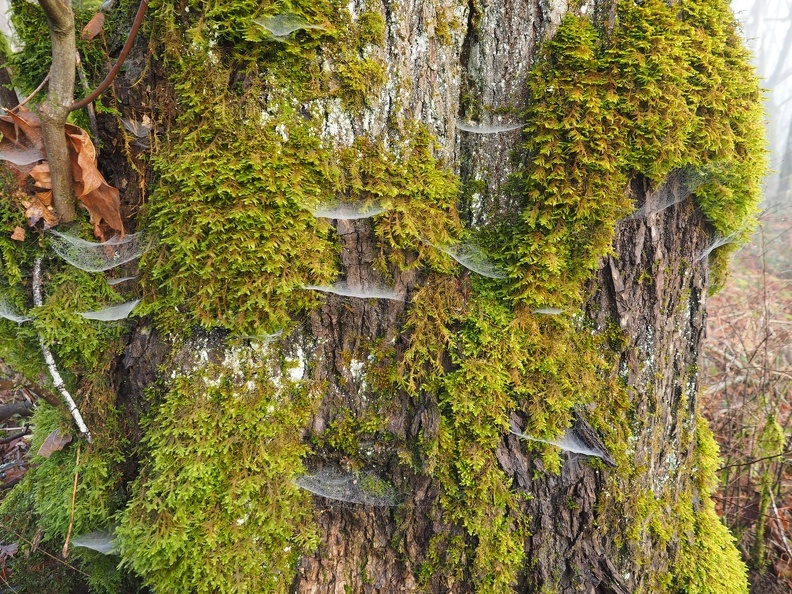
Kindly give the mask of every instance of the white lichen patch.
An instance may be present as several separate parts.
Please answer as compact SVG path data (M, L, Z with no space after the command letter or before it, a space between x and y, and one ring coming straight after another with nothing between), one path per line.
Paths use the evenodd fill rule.
M365 362L353 359L350 364L350 372L354 380L359 380L362 378L365 365Z
M286 358L286 364L288 377L292 381L299 381L305 378L307 369L305 353L302 348L298 346L296 349L294 357Z
M545 35L548 37L552 37L560 25L563 17L569 10L568 2L565 0L544 0L541 4L544 13L545 13L547 20Z
M351 146L355 139L355 133L353 127L353 117L344 109L340 97L319 102L324 109L324 120L321 133L323 139L338 147L345 146Z

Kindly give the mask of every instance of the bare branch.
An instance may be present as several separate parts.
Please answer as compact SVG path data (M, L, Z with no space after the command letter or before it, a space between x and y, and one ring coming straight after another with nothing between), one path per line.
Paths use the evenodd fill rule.
M29 399L43 399L53 406L57 407L62 404L57 396L37 383L28 379L22 374L18 372L5 363L4 361L0 360L0 375L8 376L9 380L0 380L0 390L10 390L18 388L22 390Z
M16 111L25 105L37 95L46 84L49 80L49 72L42 81L32 93L28 97L24 99L20 102L14 107L9 109L9 111Z
M14 402L12 403L0 405L0 420L5 420L15 415L26 416L30 416L32 413L32 404L28 402Z
M89 443L92 443L92 438L88 429L73 398L66 388L63 380L57 368L53 355L46 345L41 335L39 335L39 341L44 358L53 381L54 386L63 397L78 427ZM33 297L35 306L40 308L43 304L42 291L42 283L41 266L42 258L38 257L35 262L33 274Z

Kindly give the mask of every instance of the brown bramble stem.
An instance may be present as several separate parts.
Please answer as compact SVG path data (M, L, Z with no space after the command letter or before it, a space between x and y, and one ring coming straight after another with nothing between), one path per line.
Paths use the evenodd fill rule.
M126 42L114 65L100 85L94 91L84 98L72 104L70 110L73 111L84 107L92 102L108 88L120 70L131 49L147 9L148 4L148 0L141 0L135 19Z

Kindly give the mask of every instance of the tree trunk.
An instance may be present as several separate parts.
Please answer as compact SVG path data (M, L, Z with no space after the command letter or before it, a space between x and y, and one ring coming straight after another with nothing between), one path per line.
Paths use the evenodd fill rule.
M564 72L575 79L567 110L558 113L557 151L539 151L542 100L566 100L563 78L545 78L607 45L640 9L617 14L616 2L596 2L570 21L567 3L436 0L304 9L299 16L327 29L299 29L276 41L252 23L243 35L228 24L241 9L229 1L202 14L153 7L155 60L140 41L114 87L119 109L128 120L154 114L161 134L151 145L161 154L155 177L109 115L100 117L106 163L130 213L145 208L144 225L162 241L143 261L146 297L155 315L136 322L112 371L126 438L132 445L147 440L122 466L127 497L119 531L123 561L157 591L170 591L172 575L209 575L180 591L405 592L736 592L745 591L744 568L709 499L716 462L697 412L697 371L711 271L704 253L725 224L707 220L692 196L691 167L731 159L721 147L697 153L695 133L679 134L690 155L668 160L679 131L660 122L662 140L646 149L648 163L623 156L653 130L634 123L655 106L650 98L630 121L623 106L596 121L606 140L562 128L571 118L584 120L613 94L626 103L642 89L625 87L641 76L602 53L588 73L577 63ZM305 211L294 196L313 184L347 202L390 200L380 218L332 219L328 228L305 226L325 243L309 266L296 257ZM236 505L240 480L267 475L252 501L278 509L269 523L286 522L249 540L227 535L223 509ZM455 264L440 251L467 233L476 236L508 279L486 279ZM331 294L315 299L299 286L333 281L322 259L338 248L337 268L348 287L392 287L398 299L365 299ZM270 370L269 409L252 426L232 412L262 359ZM255 207L273 217L289 199L289 214L264 232L236 215L256 183L271 189ZM355 481L334 498L296 490L294 473L320 476L323 469ZM534 176L545 156L559 159L576 201L570 213L554 220L570 193ZM265 146L252 173L240 165L249 155L238 147L252 118L261 118ZM288 288L286 332L263 339L281 320L281 287L260 300L236 285L264 283L271 273L275 286ZM162 566L153 560L161 543L184 528L191 544ZM242 269L210 245L219 236L227 248L243 241L252 264ZM456 122L527 126L527 130L482 134L461 131ZM588 455L552 447L568 427ZM372 63L384 66L358 87L345 73ZM307 61L284 90L282 65L298 55ZM244 530L259 512L245 507L230 521ZM306 162L321 162L332 183L317 182ZM320 145L298 135L302 121L323 135ZM664 3L647 2L646 18L673 13ZM194 499L202 488L229 493L228 500ZM269 562L246 562L249 551L266 546ZM395 162L417 177L392 181ZM247 449L245 438L270 453L259 459ZM332 29L326 13L353 15ZM555 221L527 227L534 211ZM192 480L172 474L197 462ZM352 56L332 44L361 43ZM432 203L443 192L453 198L449 208ZM428 132L427 157L422 154L419 127ZM362 26L382 18L381 36ZM578 89L590 104L574 108ZM644 216L628 217L630 199ZM540 430L533 442L514 435ZM233 176L216 165L227 157ZM278 428L272 415L291 414ZM562 42L581 49L559 54ZM559 45L539 53L555 35ZM673 95L676 78L661 89ZM572 231L558 240L567 219ZM291 174L287 192L277 185ZM221 403L204 411L204 399ZM707 574L731 564L720 577ZM541 254L524 256L536 244Z

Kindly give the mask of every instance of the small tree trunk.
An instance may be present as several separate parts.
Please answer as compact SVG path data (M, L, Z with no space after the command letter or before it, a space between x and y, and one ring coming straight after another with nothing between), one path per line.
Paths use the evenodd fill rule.
M76 44L74 18L70 5L59 0L41 0L41 5L49 22L52 44L53 59L50 71L49 89L47 98L40 109L43 138L52 177L53 205L62 222L71 222L76 215L71 172L65 129L65 123L74 97L76 58Z

